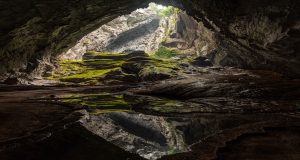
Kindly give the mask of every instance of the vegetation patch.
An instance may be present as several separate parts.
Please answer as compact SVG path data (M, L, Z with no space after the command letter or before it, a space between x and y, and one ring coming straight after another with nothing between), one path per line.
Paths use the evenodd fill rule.
M74 74L69 76L64 76L59 79L64 82L66 81L67 83L68 81L73 82L80 82L90 80L94 79L92 78L100 77L107 73L111 71L111 69L99 70L91 70L87 69L87 70L82 71L84 72Z
M66 96L60 99L64 102L67 103L74 103L82 105L86 109L92 114L96 114L112 112L118 112L129 111L132 109L131 108L127 101L125 101L123 95L115 95L107 93L102 93L104 94L99 94L79 95L73 95L68 97Z
M105 52L90 51L86 51L88 52L84 54L87 56L101 56L106 57L110 56L117 57L122 56L126 56L126 54L120 53Z
M167 113L184 113L187 111L182 109L184 108L184 103L182 102L177 100L173 100L165 98L155 98L144 96L140 96L136 97L132 97L131 99L137 100L130 103L133 105L133 109L140 110L140 109L152 112Z
M49 79L58 81L63 83L72 84L74 83L79 84L93 85L110 84L118 84L127 83L131 82L136 83L140 80L147 79L152 81L167 79L173 77L173 75L178 75L181 71L178 65L178 61L171 57L179 55L179 51L162 46L156 53L149 57L133 57L129 55L124 54L120 54L90 51L84 55L84 60L61 60L60 65L54 73Z
M92 110L94 111L89 114L94 115L96 115L108 113L121 112L129 112L132 110L128 109L104 109L106 110L100 109L94 109L96 110Z
M181 102L173 100L160 100L162 101L158 101L152 102L150 104L150 108L155 111L158 112L167 113L174 112L178 112L178 107L182 107L183 104Z
M162 17L168 17L170 16L178 13L179 9L172 6L164 6L153 3L150 3L149 5L149 9L150 9L155 12L156 12L156 14Z
M64 60L60 61L59 66L56 70L55 73L48 79L64 82L79 83L83 83L93 85L97 85L102 84L97 80L102 77L108 73L116 69L119 69L125 62L125 55L123 54L117 54L91 51L83 55L88 57L88 59L84 60Z
M166 47L162 45L160 45L158 49L155 53L155 55L154 53L155 57L168 59L179 55L181 54L175 49Z

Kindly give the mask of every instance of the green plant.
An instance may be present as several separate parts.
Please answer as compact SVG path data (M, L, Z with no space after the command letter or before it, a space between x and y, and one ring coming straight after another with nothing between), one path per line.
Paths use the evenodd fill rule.
M98 114L114 112L127 112L131 110L131 107L129 103L125 100L123 95L115 95L108 93L102 93L100 94L95 94L71 95L67 95L63 97L61 97L61 101L67 103L75 103L81 105L86 108L88 112L92 114Z
M168 7L162 10L161 11L158 15L162 17L168 17L172 15L173 13L173 7L172 6L168 6Z
M162 45L160 45L158 49L155 53L155 56L159 58L170 58L178 55L179 54L177 50L176 49L168 48Z
M158 5L154 3L150 3L149 5L149 9L150 9L155 12L156 12L156 14L162 17L168 17L178 12L178 9L171 6L166 7L164 6Z

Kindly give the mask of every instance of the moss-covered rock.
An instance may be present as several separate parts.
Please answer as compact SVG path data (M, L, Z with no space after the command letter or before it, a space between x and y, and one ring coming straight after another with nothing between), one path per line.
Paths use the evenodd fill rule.
M85 54L84 60L62 60L59 64L59 66L54 73L53 76L49 77L49 79L56 80L63 82L80 83L89 84L91 85L100 84L99 79L103 78L108 73L117 73L113 71L120 69L124 62L125 64L126 55L124 54L103 53L101 52L92 52L92 51Z
M159 49L156 51L154 55L159 58L171 58L179 55L180 54L179 51L174 48L169 48L162 45L160 45Z
M123 82L127 82L129 84L133 83L137 83L138 81L138 77L134 74L128 74L123 72L121 68L117 68L117 69L111 71L105 75L103 79L104 83L116 83L116 81ZM112 81L113 80L115 81Z
M169 68L157 67L153 66L149 66L147 67L142 69L139 73L139 77L140 81L157 81L171 78L172 76L176 74L177 73L173 70Z
M150 56L144 52L135 52L127 54L106 53L102 52L98 52L90 51L84 55L84 60L64 60L60 61L60 65L49 79L56 80L60 82L69 83L86 84L90 85L109 84L124 84L136 83L140 81L155 81L167 79L175 76L176 75L180 75L182 71L178 65L180 61L172 59L156 57L157 56Z

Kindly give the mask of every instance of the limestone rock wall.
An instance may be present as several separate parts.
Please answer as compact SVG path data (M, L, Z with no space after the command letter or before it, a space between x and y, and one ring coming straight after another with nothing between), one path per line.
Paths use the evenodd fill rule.
M215 43L215 37L212 31L206 28L201 22L197 22L193 17L189 16L183 11L178 11L169 16L161 16L149 8L142 9L139 9L128 15L121 16L104 25L85 36L77 42L77 44L66 52L61 54L61 59L82 59L83 54L89 51L91 51L121 53L133 51L144 51L148 53L153 53L158 50L160 44L169 47L176 48L181 51L193 55L202 55L216 48Z
M216 49L216 42L217 40L214 32L206 27L207 26L204 26L203 22L198 22L192 17L181 11L177 14L175 19L174 26L171 26L172 31L165 42L164 43L165 46L169 47L173 47L193 56L201 56L206 55L215 49Z
M138 8L145 7L147 6L149 2L137 0L112 0L108 1L104 0L75 0L45 0L41 1L33 0L11 0L13 1L0 0L0 56L0 74L1 80L10 75L17 75L18 72L30 74L33 76L41 75L45 69L50 68L55 60L57 55L65 51L75 45L78 40L88 33L94 30L104 24L121 15L127 14Z
M132 50L141 50L149 52L152 52L157 49L159 44L163 37L164 28L162 28L161 24L163 19L168 19L159 16L153 11L148 8L140 9L135 11L128 15L124 15L119 17L104 25L92 32L85 36L77 42L77 44L66 52L61 54L63 59L81 59L83 55L88 51L92 51L121 53Z
M264 69L276 71L282 73L287 76L294 77L299 77L300 73L300 64L299 43L300 37L299 33L300 11L300 2L296 0L290 0L286 1L282 0L251 0L247 1L239 0L226 0L222 1L214 0L201 0L199 1L185 1L184 5L189 6L189 14L195 15L196 18L201 21L216 34L218 48L212 52L211 52L209 56L215 64L225 66L236 66L241 68L260 69Z

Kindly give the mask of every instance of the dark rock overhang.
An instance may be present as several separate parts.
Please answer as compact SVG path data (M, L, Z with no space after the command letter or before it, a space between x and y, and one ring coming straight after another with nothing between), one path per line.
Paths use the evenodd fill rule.
M217 33L220 47L217 51L221 58L215 62L220 65L229 66L236 66L242 68L248 68L274 70L293 77L299 77L300 59L299 53L300 27L300 2L296 0L291 0L287 1L281 0L252 0L248 1L240 0L172 0L168 1L156 0L154 2L169 5L173 5L182 9L199 21L202 21L206 27ZM47 0L41 1L29 0L15 0L7 1L1 0L0 25L0 61L1 65L0 74L9 73L22 72L34 74L39 74L45 65L45 62L50 62L59 54L71 47L82 37L96 28L121 15L129 13L137 8L146 7L150 1L130 0L112 0L108 1L102 0L75 1L67 0Z

